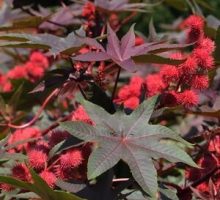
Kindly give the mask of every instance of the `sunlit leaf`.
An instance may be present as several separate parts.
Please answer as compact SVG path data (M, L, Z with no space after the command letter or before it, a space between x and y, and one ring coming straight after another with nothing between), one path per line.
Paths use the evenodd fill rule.
M131 115L127 115L119 111L112 115L108 113L103 109L94 104L84 101L83 105L90 116L97 124L95 127L81 122L65 122L61 123L61 127L77 138L87 141L97 141L97 148L92 153L89 159L88 166L88 178L91 179L95 178L114 166L122 159L127 163L135 179L144 190L154 197L158 189L157 180L157 173L151 158L164 158L172 162L182 162L195 167L196 165L188 155L181 149L177 146L166 143L166 140L172 140L189 145L189 144L174 132L168 128L160 125L153 125L149 124L150 118L157 100L157 96L152 98L142 103Z

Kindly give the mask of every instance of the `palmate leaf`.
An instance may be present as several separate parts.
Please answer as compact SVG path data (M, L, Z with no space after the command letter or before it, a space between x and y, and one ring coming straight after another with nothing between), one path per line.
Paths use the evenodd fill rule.
M78 138L87 141L93 141L97 142L97 148L92 153L89 159L88 166L88 178L91 179L95 178L117 164L121 159L128 164L135 179L143 189L154 197L158 189L156 170L153 163L152 158L163 158L172 162L182 162L195 167L197 166L190 157L181 149L177 146L166 143L166 140L172 140L183 143L186 145L191 145L184 140L169 128L159 125L152 125L148 123L158 97L153 97L148 100L143 102L132 114L127 115L119 111L112 115L108 113L103 109L87 101L83 101L82 103L90 117L95 122L96 126L91 126L82 122L64 122L60 124L62 128Z
M107 33L107 40L106 51L101 45L97 46L96 40L90 38L90 44L100 50L100 52L89 52L84 54L78 55L73 58L74 60L85 61L102 61L111 59L113 61L121 67L126 70L134 73L137 69L135 62L140 63L150 63L167 64L171 64L176 65L184 62L186 60L177 60L166 58L164 58L154 54L172 50L177 49L188 47L193 44L167 44L163 42L155 42L145 43L139 46L135 46L135 40L134 25L132 25L128 32L123 36L120 41L115 32L111 28L108 24Z
M29 34L24 34L12 33L5 35L6 34L1 34L0 36L0 40L7 40L7 42L4 42L0 43L0 46L5 47L11 47L32 48L39 48L48 49L50 54L54 56L58 55L60 53L64 53L70 55L76 51L86 42L85 37L85 33L83 29L81 28L71 33L65 37L60 37L50 34L44 33L46 34L35 34L37 35Z

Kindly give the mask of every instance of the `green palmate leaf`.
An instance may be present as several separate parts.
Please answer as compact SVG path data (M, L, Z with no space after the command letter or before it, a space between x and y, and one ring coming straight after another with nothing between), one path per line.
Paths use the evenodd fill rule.
M18 180L8 176L0 176L0 182L9 184L15 187L28 190L29 191L33 192L38 195L41 199L46 200L82 200L82 199L72 194L71 194L61 191L52 190L43 179L36 174L33 170L31 170L31 174L34 182L33 184Z
M38 27L41 23L48 19L48 17L45 18L36 16L32 16L32 17L25 18L17 20L14 20L11 25L7 26L2 26L0 27L0 31L8 31L17 29L32 28Z
M173 162L182 162L190 165L196 167L196 165L190 157L181 149L176 145L171 145L167 143L167 140L171 140L183 143L186 145L191 145L176 134L176 133L168 128L160 125L154 125L148 124L158 97L153 97L148 100L143 102L132 114L127 115L119 111L111 115L98 106L87 101L82 103L91 118L96 124L94 127L82 122L65 122L61 123L61 127L76 137L86 141L95 141L97 144L97 148L92 153L89 159L88 166L88 178L91 179L95 178L114 166L121 160L125 161L129 166L134 178L144 190L154 197L158 189L156 170L153 163L152 158L163 158Z
M58 55L60 53L64 53L69 55L73 53L79 49L84 43L85 32L82 28L72 33L71 33L65 37L66 38L56 36L51 34L35 34L37 35L29 34L23 34L11 33L6 35L4 34L0 35L0 40L5 40L9 41L7 42L0 43L0 46L5 47L11 47L32 48L39 48L48 49L50 54L54 56Z
M144 55L141 55L133 57L133 60L137 63L147 63L162 64L177 65L181 64L185 62L185 60L178 60L167 58L152 54L148 54Z
M185 1L179 0L165 0L165 3L181 11L186 11L187 9L187 5Z

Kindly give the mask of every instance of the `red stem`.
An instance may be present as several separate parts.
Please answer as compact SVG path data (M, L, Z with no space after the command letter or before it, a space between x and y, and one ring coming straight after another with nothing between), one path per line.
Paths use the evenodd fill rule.
M184 191L190 189L190 187L196 187L207 180L213 175L220 169L220 167L216 167L214 168L209 172L205 175L191 184L189 185L185 188L184 187Z
M121 67L118 67L118 72L116 78L115 83L112 94L111 100L113 101L114 99L117 87L117 85L118 83L121 70Z
M6 125L11 128L18 129L22 129L27 127L30 126L36 122L42 113L44 109L53 97L58 94L59 89L55 89L45 100L35 116L34 117L34 118L27 123L20 125L15 125L10 123L10 122L7 124Z
M46 134L57 127L58 127L60 122L63 122L68 120L72 114L71 112L70 114L57 121L50 126L48 128L43 131L42 132L42 136L46 135Z

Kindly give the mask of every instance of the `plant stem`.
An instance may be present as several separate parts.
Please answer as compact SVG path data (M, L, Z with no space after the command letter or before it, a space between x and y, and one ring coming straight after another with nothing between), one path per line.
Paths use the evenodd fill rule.
M71 115L72 117L72 113L70 113L70 114L64 117L59 120L58 120L55 122L50 126L46 129L42 131L42 136L46 135L46 134L54 129L59 126L59 123L62 122L67 121L70 117Z
M220 168L220 167L216 167L213 169L205 175L191 184L189 185L185 188L184 187L184 191L190 189L190 187L195 187L199 185L210 178L210 177L216 173Z
M113 100L115 96L116 91L118 82L119 80L121 70L121 66L120 68L119 66L118 71L116 78L115 83L112 94L111 100L113 101Z
M22 129L32 125L33 124L37 121L41 114L44 110L44 109L53 97L57 95L59 91L59 89L55 89L45 100L35 116L34 115L33 119L26 123L21 125L15 125L10 123L10 122L5 125L11 128L18 129Z
M44 20L47 22L60 27L67 29L68 28L64 25L50 20ZM30 15L31 16L32 16L36 17L37 16L30 11L29 10L22 7L20 7L21 10L26 13Z
M129 15L117 26L116 31L118 31L122 25L127 24L137 13L138 12L134 11Z
M117 179L113 179L112 183L113 182L124 182L129 180L129 178L119 178Z
M85 93L80 85L78 83L78 87L81 93L85 100L89 100L88 99Z

